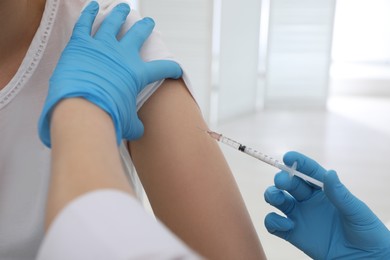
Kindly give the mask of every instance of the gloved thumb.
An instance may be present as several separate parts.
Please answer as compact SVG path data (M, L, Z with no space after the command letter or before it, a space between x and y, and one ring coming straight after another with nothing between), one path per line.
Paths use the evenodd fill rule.
M352 194L340 181L335 171L331 170L325 174L324 179L324 191L326 195L331 202L339 211L344 217L353 223L360 223L363 219L367 220L367 216L362 216L365 214L362 212L371 212L366 205Z
M141 138L144 132L144 126L140 119L139 119L137 114L134 111L135 115L132 115L130 121L132 121L131 123L126 126L125 127L126 130L123 135L124 139L129 140L135 140Z
M179 64L173 61L165 60L154 60L156 61L151 61L146 63L146 67L148 74L147 84L160 80L167 78L177 79L181 77L182 75L182 70Z

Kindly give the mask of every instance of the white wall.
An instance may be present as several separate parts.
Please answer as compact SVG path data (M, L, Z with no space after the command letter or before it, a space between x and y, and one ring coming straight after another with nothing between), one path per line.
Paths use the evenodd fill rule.
M151 16L156 22L156 27L162 34L163 38L170 49L183 64L190 77L199 104L206 119L209 117L211 85L211 58L212 36L212 21L213 1L209 0L142 0L138 3L143 16Z
M300 0L296 1L286 0L272 0L270 10L270 20L267 69L265 95L265 107L325 107L327 98L329 73L331 44L334 12L334 0Z
M239 1L233 0L222 0L220 37L219 67L218 110L218 119L222 120L241 115L250 112L254 112L256 106L258 63L259 41L259 33L260 17L261 1L257 0L243 0Z
M256 111L260 103L267 108L287 106L325 107L328 91L330 57L334 12L334 0L270 0L268 54L261 53L260 57L268 56L266 62L260 61L265 70L266 80L264 84L259 73L259 47L261 0L143 0L138 2L141 13L146 16L151 16L156 20L157 28L161 32L168 46L183 63L189 74L197 94L199 104L207 120L212 116L214 122L221 121ZM222 8L214 13L221 14L216 21L218 27L213 28L213 5ZM216 60L214 68L212 92L212 54ZM213 30L219 41L214 43L214 52L212 41ZM211 99L215 102L212 106Z

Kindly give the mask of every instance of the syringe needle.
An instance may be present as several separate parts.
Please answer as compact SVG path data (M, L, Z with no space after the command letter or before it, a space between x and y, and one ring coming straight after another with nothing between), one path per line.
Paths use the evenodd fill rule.
M220 141L220 139L222 136L222 135L212 131L208 130L206 132L214 139L218 141Z

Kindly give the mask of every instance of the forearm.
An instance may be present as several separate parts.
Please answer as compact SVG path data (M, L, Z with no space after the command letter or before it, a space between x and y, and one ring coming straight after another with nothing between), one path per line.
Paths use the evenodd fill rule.
M99 189L117 189L132 194L134 194L124 174L120 160L120 156L117 148L113 123L109 115L99 108L91 103L83 99L74 98L64 100L57 105L53 112L51 124L52 158L52 174L46 214L46 227L48 227L58 213L71 201L79 196L91 191Z
M139 115L145 126L144 137L139 141L131 143L131 153L136 167L155 213L164 223L189 245L207 258L214 259L261 259L265 257L237 186L228 166L217 144L198 128L208 129L197 106L185 87L182 81L167 80L145 104L140 111Z

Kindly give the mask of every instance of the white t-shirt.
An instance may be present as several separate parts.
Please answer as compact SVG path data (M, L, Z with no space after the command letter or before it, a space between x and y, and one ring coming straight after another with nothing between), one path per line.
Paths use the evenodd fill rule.
M44 235L44 217L46 200L50 175L50 151L39 140L37 130L37 124L47 92L49 79L62 51L69 39L75 22L79 16L80 12L90 0L47 0L42 20L25 57L18 71L4 89L0 90L0 260L13 260L34 259ZM167 50L158 33L154 31L142 48L141 55L145 61L157 59L172 59L171 55ZM99 0L100 6L100 13L96 19L94 26L94 31L107 13L120 2L127 2L122 0ZM121 155L127 172L134 184L137 180L134 171L132 162L126 149L122 144ZM147 86L137 99L138 108L148 99L162 82L157 82ZM139 17L136 12L132 10L122 31L127 30ZM136 190L140 187L135 185Z

